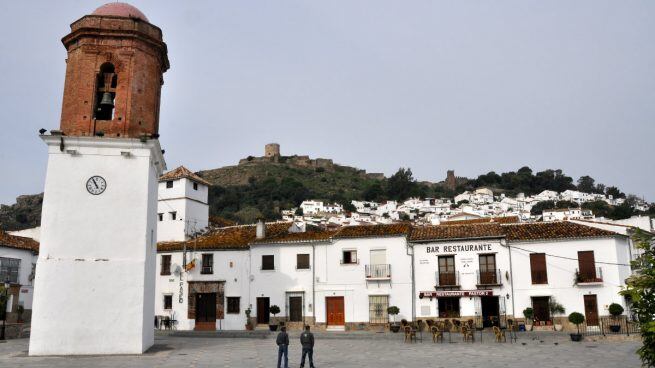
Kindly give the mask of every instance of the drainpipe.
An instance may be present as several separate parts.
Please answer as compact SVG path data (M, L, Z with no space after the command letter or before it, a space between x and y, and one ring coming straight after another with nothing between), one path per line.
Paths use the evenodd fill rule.
M315 275L316 270L315 255L315 243L312 243L312 310L313 324L315 327L316 323L316 314L315 287L316 278Z
M506 239L501 239L501 246L503 242L507 245L507 247L509 252L510 274L511 297L512 301L512 314L515 320L516 319L515 300L514 293L513 276L512 255L511 246L508 244Z
M414 250L413 245L410 245L408 241L406 239L406 248L408 253L406 254L411 255L411 262L410 266L411 270L411 282L412 280L411 286L412 284L411 290L412 296L411 294L412 308L412 321L416 321L416 305L415 294L416 296L415 287L415 281L414 258ZM409 250L411 246L411 254L410 252L409 254Z

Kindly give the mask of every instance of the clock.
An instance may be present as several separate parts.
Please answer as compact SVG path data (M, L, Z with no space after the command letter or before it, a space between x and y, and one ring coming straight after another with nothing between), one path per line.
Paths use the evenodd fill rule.
M106 186L106 181L103 177L99 176L93 176L87 180L86 187L88 192L93 195L98 195L102 194L105 190L107 185Z

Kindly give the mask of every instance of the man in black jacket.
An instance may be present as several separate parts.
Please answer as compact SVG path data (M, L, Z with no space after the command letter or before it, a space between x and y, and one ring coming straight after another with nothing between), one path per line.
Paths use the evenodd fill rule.
M313 358L314 336L310 331L310 326L307 325L304 332L300 335L300 340L302 347L302 356L300 366L301 368L304 367L305 362L305 358L308 354L309 360L310 368L314 368Z
M286 331L286 326L281 327L281 332L277 335L276 342L278 346L278 355L277 368L281 368L281 363L282 357L284 354L284 368L288 368L288 353L289 337Z

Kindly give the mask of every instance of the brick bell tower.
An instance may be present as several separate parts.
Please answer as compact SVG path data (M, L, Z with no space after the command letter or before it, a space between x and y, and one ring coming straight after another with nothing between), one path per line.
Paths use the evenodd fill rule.
M71 24L71 33L62 39L68 53L60 129L39 135L48 147L48 162L42 211L40 253L37 261L29 355L141 354L154 344L154 303L157 220L157 181L166 166L158 138L159 107L163 73L169 68L166 46L159 28L151 24L141 11L126 3L109 3Z

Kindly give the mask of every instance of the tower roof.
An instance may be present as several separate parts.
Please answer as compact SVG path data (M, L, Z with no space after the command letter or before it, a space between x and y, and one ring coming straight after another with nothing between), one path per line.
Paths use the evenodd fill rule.
M196 174L192 172L185 167L181 166L177 168L166 173L159 178L159 182L174 180L185 178L205 185L209 186L213 185Z
M144 21L149 22L147 18L140 10L133 6L129 4L121 2L115 2L111 3L108 3L97 8L91 15L108 16L114 16L130 18L139 19Z

